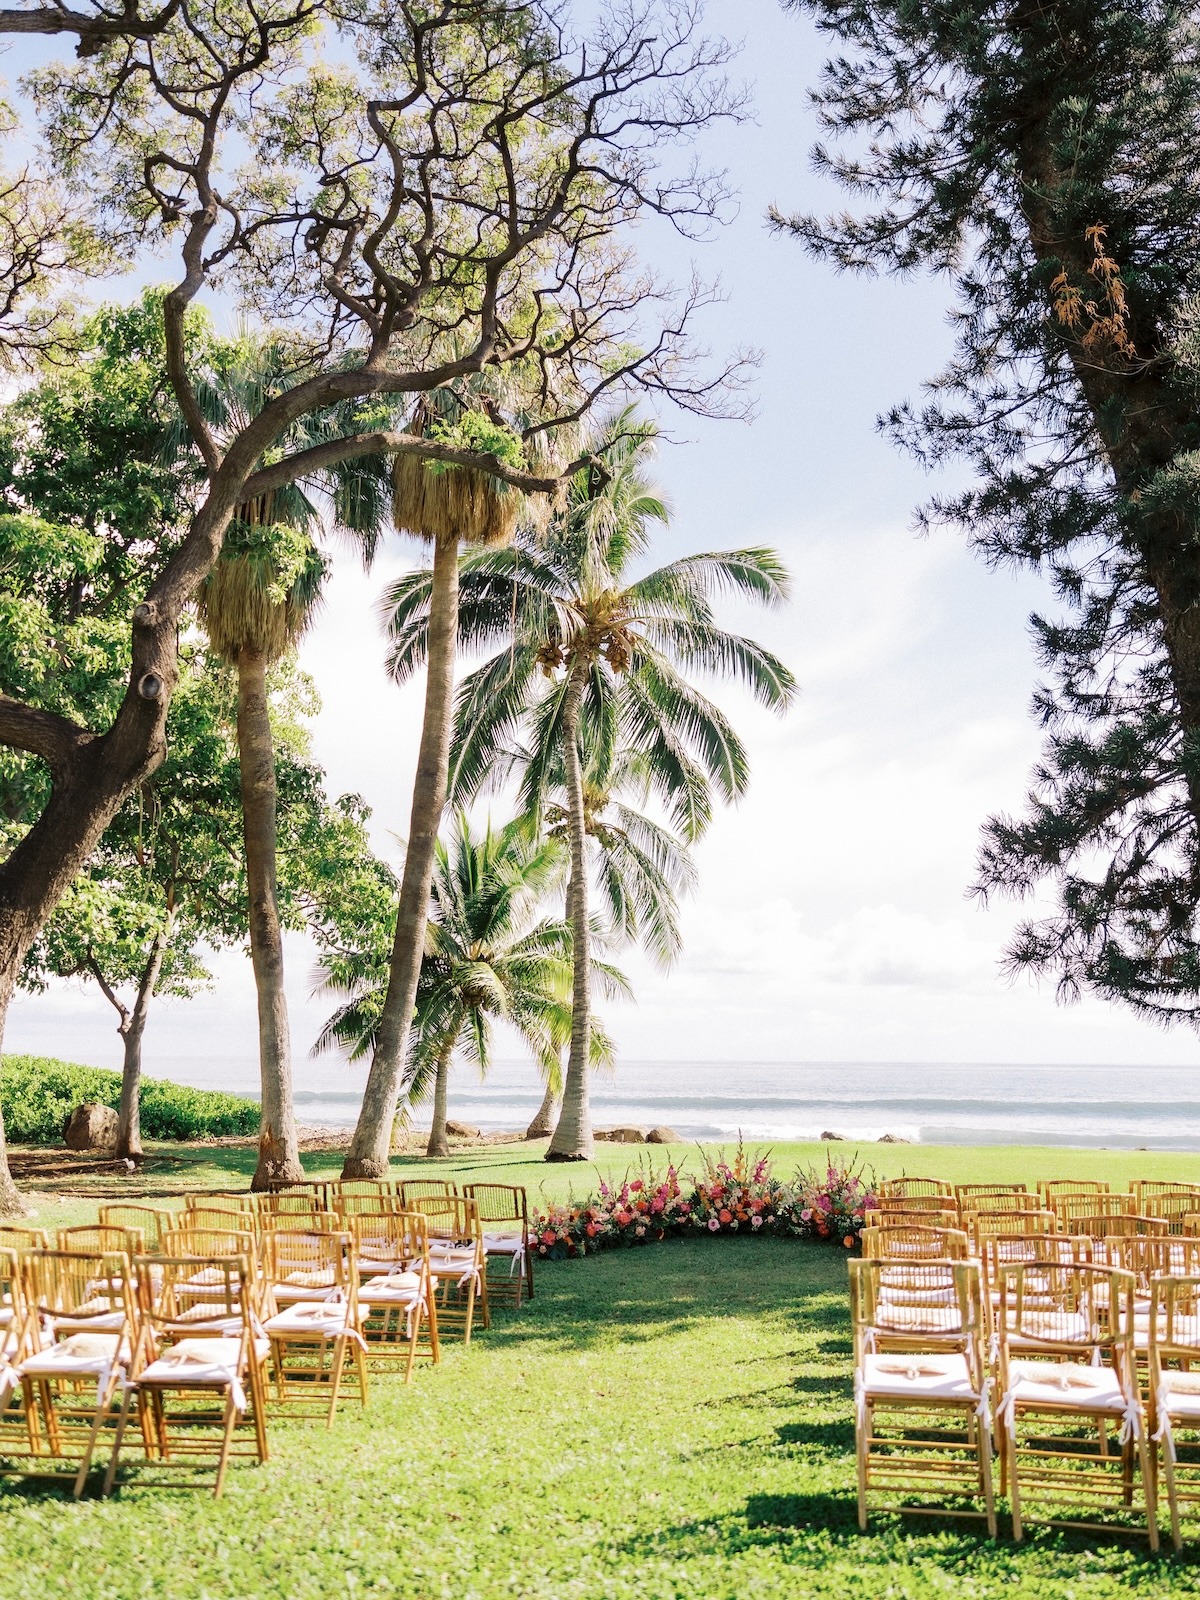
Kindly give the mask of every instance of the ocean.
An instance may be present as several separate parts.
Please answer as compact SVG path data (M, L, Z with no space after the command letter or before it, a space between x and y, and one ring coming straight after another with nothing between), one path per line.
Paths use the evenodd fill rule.
M850 1139L877 1140L884 1134L926 1144L1000 1144L1200 1151L1200 1072L1190 1067L1072 1066L888 1063L621 1062L612 1076L592 1079L593 1124L668 1125L687 1140L812 1140L829 1131ZM524 1129L541 1099L541 1085L529 1063L499 1062L483 1084L466 1068L455 1069L450 1092L450 1116L490 1132ZM354 1125L366 1069L305 1061L296 1064L296 1106L302 1123L336 1127ZM255 1094L254 1063L180 1057L146 1063L146 1072L197 1085Z

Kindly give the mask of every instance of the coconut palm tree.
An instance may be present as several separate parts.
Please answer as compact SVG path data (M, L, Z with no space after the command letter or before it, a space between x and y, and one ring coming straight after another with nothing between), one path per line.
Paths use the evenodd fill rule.
M493 1024L502 1018L516 1028L551 1086L559 1078L561 1046L568 1033L572 931L562 919L537 919L537 907L562 876L564 852L560 842L537 838L525 818L476 837L464 812L458 812L449 843L438 840L413 1036L405 1073L406 1098L413 1104L434 1097L428 1156L446 1155L447 1098L450 1068L456 1051L467 1054L484 1076L490 1064ZM387 953L379 948L328 955L322 963L323 988L349 997L322 1029L314 1051L342 1046L354 1060L373 1048L386 993ZM602 970L609 992L623 992L627 986L618 971L604 964ZM596 1065L611 1061L611 1045L602 1033L597 1038Z
M645 476L656 432L627 409L604 422L591 446L605 470L585 469L573 479L565 507L542 535L524 531L511 548L468 554L461 572L460 639L475 647L503 644L499 652L465 680L458 695L450 774L453 793L462 801L517 771L522 807L541 819L558 792L570 847L569 914L576 937L572 1035L562 1110L546 1159L587 1159L592 1152L587 1072L590 1022L587 774L591 767L611 798L613 778L632 779L664 813L678 844L691 845L711 819L713 796L735 802L748 784L747 752L723 712L688 680L694 672L742 681L761 703L782 712L794 695L794 679L783 663L756 642L718 628L710 601L723 590L771 606L786 597L787 575L774 551L752 548L684 557L637 577L631 570L648 549L652 527L667 522L668 510ZM392 675L411 673L430 649L428 592L410 576L389 592ZM652 865L668 834L645 818L629 833Z
M401 451L394 459L393 514L397 527L431 542L425 705L387 990L381 1011L360 1114L343 1167L344 1178L378 1178L388 1170L391 1134L420 976L438 830L445 804L458 628L459 544L499 548L512 538L522 497L501 481L477 470L442 466ZM515 463L523 459L518 435L497 420L497 403L487 388L495 376L484 373L457 394L442 389L423 399L408 431L460 440Z
M249 913L249 938L258 1002L261 1103L259 1154L252 1188L266 1188L270 1181L302 1179L293 1096L289 1021L285 994L282 934L276 883L276 765L269 710L268 677L271 666L294 647L315 613L327 567L311 536L322 520L321 499L335 524L357 534L369 560L384 522L386 469L369 460L331 469L309 482L293 484L239 507L226 535L220 557L198 593L197 607L214 652L237 672L237 731ZM286 350L276 343L245 339L222 368L221 379L202 396L211 422L216 429L235 429L287 380ZM289 444L299 449L356 428L353 416L337 409L307 420ZM167 451L184 449L183 435L168 438Z

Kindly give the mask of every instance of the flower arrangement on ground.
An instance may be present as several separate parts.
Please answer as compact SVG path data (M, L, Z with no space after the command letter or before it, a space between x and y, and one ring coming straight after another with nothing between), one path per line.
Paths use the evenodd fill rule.
M706 1236L740 1233L805 1237L852 1247L860 1243L865 1211L873 1199L872 1181L866 1169L829 1160L823 1170L800 1170L790 1184L774 1175L769 1154L752 1160L740 1141L732 1160L702 1152L703 1176L689 1184L673 1164L659 1177L648 1160L617 1186L600 1177L596 1193L583 1199L551 1205L531 1216L530 1246L541 1258L562 1259L585 1255L606 1248L639 1246L694 1231Z
M787 1230L800 1235L840 1243L846 1248L853 1248L861 1242L865 1211L874 1199L872 1184L864 1170L853 1166L838 1165L829 1160L824 1171L810 1169L799 1173L787 1219Z

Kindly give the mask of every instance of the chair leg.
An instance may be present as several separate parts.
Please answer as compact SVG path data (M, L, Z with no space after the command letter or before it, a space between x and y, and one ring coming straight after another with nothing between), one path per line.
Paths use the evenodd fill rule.
M1152 1479L1148 1446L1144 1429L1138 1433L1138 1449L1143 1485L1143 1490L1146 1503L1149 1540L1151 1552L1157 1552L1159 1545L1159 1532L1157 1512L1157 1498Z
M356 1366L359 1380L361 1403L365 1409L368 1403L368 1375L366 1363L366 1351L362 1342L355 1341L354 1345Z
M332 1342L332 1366L330 1384L330 1401L326 1425L327 1429L332 1429L340 1394L341 1382L346 1353L347 1339L345 1335L339 1335ZM323 1355L324 1340L321 1345Z
M1163 1452L1172 1541L1175 1552L1182 1550L1182 1541L1175 1472L1175 1465L1169 1445L1164 1445Z
M990 1431L977 1416L974 1420L977 1436L984 1503L989 1537L994 1539L997 1535L997 1530L992 1463L992 1444Z
M126 1385L122 1397L122 1402L118 1418L111 1452L102 1490L103 1497L108 1497L112 1492L115 1482L119 1456L123 1443L133 1391L132 1386Z
M1022 1542L1023 1530L1021 1512L1015 1412L1013 1418L1013 1428L1009 1431L1006 1443L1010 1473L1010 1499L1013 1537L1015 1542Z
M860 1414L856 1420L856 1456L858 1499L858 1520L860 1531L866 1532L868 1523L867 1506L868 1466L868 1433L871 1426L871 1411L869 1405Z
M95 1414L73 1487L73 1497L78 1500L83 1493L101 1428L111 1409L111 1404L117 1381L115 1376L111 1376L105 1385L103 1394L97 1393Z
M236 1413L232 1389L228 1396L225 1413L223 1434L213 1499L219 1499L222 1494L235 1423Z

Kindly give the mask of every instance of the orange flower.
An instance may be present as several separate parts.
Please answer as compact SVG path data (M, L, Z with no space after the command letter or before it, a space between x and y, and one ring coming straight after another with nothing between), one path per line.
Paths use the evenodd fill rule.
M848 1235L844 1237L843 1243L846 1248L851 1248L854 1246L855 1242L853 1235Z

